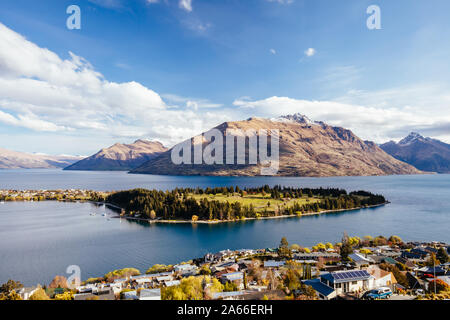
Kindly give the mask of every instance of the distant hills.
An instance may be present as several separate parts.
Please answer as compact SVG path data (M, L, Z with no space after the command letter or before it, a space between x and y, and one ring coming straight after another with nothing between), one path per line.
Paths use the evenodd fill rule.
M295 114L274 119L251 118L244 121L226 122L216 127L225 136L226 129L239 129L243 130L254 129L278 129L280 133L280 139L279 176L357 176L380 175L409 174L417 174L422 172L412 166L396 159L385 152L374 143L369 141L363 141L349 130L339 127L334 127L321 122L315 122L300 114ZM170 175L202 175L225 176L247 176L260 175L260 165L208 165L204 164L194 165L185 164L175 165L171 160L171 150L167 150L158 157L146 162L130 172L135 173L140 173ZM193 151L193 142L191 138L190 143Z
M82 159L82 157L70 156L54 156L39 154L33 154L18 152L0 148L0 169L39 169L62 168L66 167Z
M91 156L81 160L65 168L64 170L78 170L101 171L129 171L158 156L168 150L159 142L155 142L143 140L138 140L131 144L123 144L117 143L110 147L102 149L97 153Z
M450 145L435 139L430 138L426 138L417 133L413 132L398 143L391 141L381 145L380 146L383 150L397 159L412 165L421 170L440 173L450 173Z

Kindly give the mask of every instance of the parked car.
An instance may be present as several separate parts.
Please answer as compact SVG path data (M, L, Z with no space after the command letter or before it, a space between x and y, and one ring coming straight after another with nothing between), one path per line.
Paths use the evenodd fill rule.
M370 300L381 299L386 299L390 298L393 294L393 293L390 288L386 287L382 287L382 288L375 289L370 291L366 296L366 298Z

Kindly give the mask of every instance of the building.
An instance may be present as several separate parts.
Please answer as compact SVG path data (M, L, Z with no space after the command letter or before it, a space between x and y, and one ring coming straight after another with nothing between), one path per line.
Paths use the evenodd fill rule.
M268 261L264 261L264 268L278 268L285 265L285 261L278 261L270 260Z
M370 266L366 269L369 274L374 278L370 279L370 283L369 287L374 288L386 287L390 287L394 291L396 286L397 282L394 276L391 272L383 270L377 266L375 265L371 265L373 266Z
M375 262L376 261L369 257L365 257L362 255L357 253L353 253L349 255L349 258L351 258L353 263L357 266L360 267L360 266L374 264Z
M161 300L161 289L159 288L155 289L144 289L140 291L139 300Z
M243 279L243 272L235 272L231 273L221 274L220 280L224 283L229 282L233 282L242 283Z
M303 282L306 284L312 286L320 298L327 300L336 298L339 295L348 293L364 291L372 289L370 280L374 278L365 270L352 270L348 271L341 271L322 274L319 279L307 280Z
M178 265L175 265L174 267L174 271L182 275L183 276L189 276L197 274L197 269L198 269L195 265L187 264L182 264Z

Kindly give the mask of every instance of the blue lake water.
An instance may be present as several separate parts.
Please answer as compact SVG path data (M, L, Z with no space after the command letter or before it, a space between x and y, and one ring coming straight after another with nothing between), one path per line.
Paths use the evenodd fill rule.
M450 175L387 176L383 177L286 178L272 177L183 177L140 175L132 175L122 172L76 172L56 170L0 170L0 189L49 189L68 188L102 190L121 190L139 187L163 189L171 189L177 187L197 187L238 185L242 187L258 186L266 184L305 187L339 187L349 190L366 190L385 195L391 204L377 208L298 218L252 221L213 225L163 224L152 225L117 219L108 219L109 210L89 203L30 202L0 204L0 284L12 278L28 285L39 283L48 284L55 275L65 275L66 266L77 265L81 267L83 279L94 276L100 276L114 269L134 266L143 272L155 263L171 264L201 256L206 253L227 249L276 247L284 235L290 243L297 243L304 246L311 246L319 242L338 242L345 230L351 235L398 235L405 240L441 241L450 242Z

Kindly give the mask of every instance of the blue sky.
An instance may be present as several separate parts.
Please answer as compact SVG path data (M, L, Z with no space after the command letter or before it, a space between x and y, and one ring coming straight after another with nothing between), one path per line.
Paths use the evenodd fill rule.
M385 1L277 0L87 0L83 1L69 0L3 0L0 4L0 23L4 26L0 40L10 39L9 46L0 46L0 80L4 79L4 89L0 91L0 147L21 151L53 153L88 154L115 142L130 142L139 138L158 139L169 145L227 120L239 120L251 116L274 117L284 113L301 112L313 118L349 128L362 138L382 142L389 139L398 139L414 130L450 142L450 63L450 42L446 41L450 25L448 1L435 0L431 6L427 1L412 0ZM66 8L73 3L81 8L81 30L67 30L66 25ZM368 6L373 4L381 8L381 30L369 30L366 25ZM60 68L57 76L49 76L51 68ZM38 70L30 60L43 67ZM64 93L70 97L65 100L60 96Z

